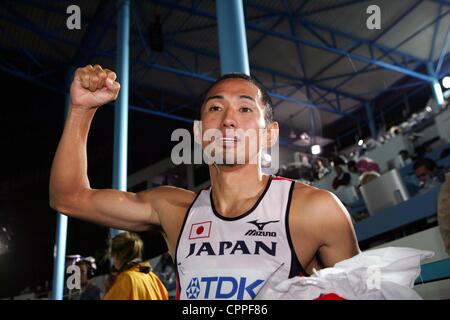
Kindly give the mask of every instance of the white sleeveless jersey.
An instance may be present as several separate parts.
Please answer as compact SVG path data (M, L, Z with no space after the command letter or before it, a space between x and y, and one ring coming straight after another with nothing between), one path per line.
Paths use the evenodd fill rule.
M176 250L177 280L177 299L254 299L266 281L278 269L277 276L281 273L284 280L305 273L298 260L293 248L289 231L288 218L293 188L295 182L284 178L270 176L266 187L259 199L250 210L235 218L222 217L213 206L211 187L199 192L187 212L178 240Z

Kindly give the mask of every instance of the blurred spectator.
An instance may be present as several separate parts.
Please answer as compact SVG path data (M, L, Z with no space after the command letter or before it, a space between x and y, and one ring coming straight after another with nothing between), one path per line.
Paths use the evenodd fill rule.
M168 300L168 293L162 282L153 271L149 263L142 261L143 243L138 234L127 232L122 232L115 236L111 241L109 248L109 256L113 264L113 273L115 273L115 278L104 298L106 300Z
M356 186L358 184L355 182L359 182L360 173L358 170L355 160L349 160L347 163L347 167L349 174L350 172L351 180L351 184Z
M428 189L441 183L444 181L443 172L440 168L438 168L436 164L432 159L428 158L417 158L413 166L414 171L415 175L420 182L422 190Z
M94 257L85 257L76 262L80 269L80 275L81 293L79 299L82 300L101 300L102 294L102 290L91 281L92 278L96 269L96 265Z
M324 176L330 172L330 170L326 167L324 165L321 159L316 159L314 162L314 167L313 165L314 173L314 178L319 180L323 178Z
M301 165L304 167L311 168L310 160L309 160L308 156L304 155L302 155L301 158Z
M338 189L338 187L342 186L346 186L350 184L351 179L351 175L345 169L345 161L340 157L338 157L333 160L334 164L334 169L336 173L337 174L333 180L332 185L333 189Z
M360 183L361 186L366 184L380 177L380 175L378 172L374 171L366 171L359 177Z
M348 169L351 174L353 179L357 178L361 186L362 185L371 181L380 176L379 172L380 170L379 165L372 160L366 157L355 160L350 160L347 164Z
M360 157L360 158L356 160L352 160L348 162L348 168L350 172L361 174L368 171L374 171L380 173L380 168L378 164L373 160L367 157Z

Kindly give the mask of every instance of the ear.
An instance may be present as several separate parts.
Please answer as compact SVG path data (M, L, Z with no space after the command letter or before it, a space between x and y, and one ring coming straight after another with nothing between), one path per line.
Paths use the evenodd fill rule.
M200 120L194 120L193 126L194 140L196 143L202 145L202 121Z
M275 121L271 123L266 127L266 145L268 149L272 147L277 141L279 137L279 126L278 122Z

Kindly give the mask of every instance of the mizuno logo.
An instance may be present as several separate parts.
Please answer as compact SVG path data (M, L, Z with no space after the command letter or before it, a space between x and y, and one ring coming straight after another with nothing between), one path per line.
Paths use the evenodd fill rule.
M244 234L247 236L257 236L272 237L276 237L276 232L263 231L257 230L249 230Z
M254 225L258 228L258 230L262 231L267 224L279 222L281 220L272 221L262 222L258 222L258 220L253 220L255 221L250 221L246 222Z

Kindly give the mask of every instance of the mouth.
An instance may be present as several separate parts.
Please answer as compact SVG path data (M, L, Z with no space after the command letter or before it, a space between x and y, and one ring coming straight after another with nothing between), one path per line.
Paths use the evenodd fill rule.
M224 137L220 139L223 141L232 141L236 142L238 141L237 137Z
M238 141L239 141L237 137L223 137L219 139L219 143L222 143L223 146L232 146L236 145Z

